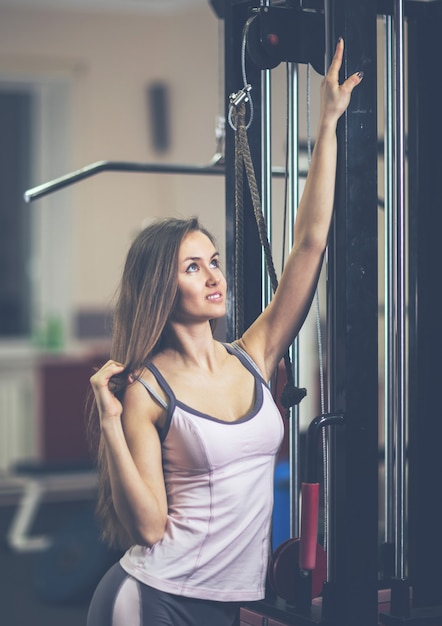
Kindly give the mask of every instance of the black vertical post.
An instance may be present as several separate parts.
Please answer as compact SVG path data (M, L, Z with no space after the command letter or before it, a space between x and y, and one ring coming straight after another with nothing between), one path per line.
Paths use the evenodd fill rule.
M235 243L237 235L237 225L235 221L235 139L234 132L228 123L226 123L225 159L226 163L226 272L230 285L226 325L227 339L230 341L235 339L241 330L235 327L235 309L240 295L243 303L244 328L247 328L262 311L261 264L261 251L257 227L254 216L252 203L246 180L244 178L244 245L242 253L242 259L238 259L235 253ZM224 9L225 64L226 121L228 117L229 96L243 88L242 64L241 66L243 31L244 26L251 13L251 8L257 6L257 2L231 0L226 2ZM254 108L253 121L248 133L249 145L258 185L261 175L261 72L250 61L246 66L247 78L252 87L251 93ZM232 284L238 262L243 266L242 294L236 294Z
M340 35L344 37L346 45L342 77L360 69L365 72L364 80L354 93L348 110L338 125L338 166L335 216L329 251L329 312L330 316L329 359L331 410L344 410L346 427L334 436L332 459L330 535L329 545L331 572L325 591L321 623L337 626L374 626L377 622L378 532L378 369L377 346L378 332L377 241L377 143L376 3L363 0L328 0L326 8L328 37L334 44ZM242 88L241 59L242 30L253 3L230 1L225 8L225 41L226 95ZM249 324L261 310L260 249L252 211L245 210L250 223L245 227L244 260L245 326ZM227 125L226 138L226 202L227 274L233 277L236 263L234 249L236 230L234 215L234 133ZM249 65L248 79L254 90L255 124L248 133L258 181L260 174L260 72ZM299 615L287 606L291 624L314 623L313 616ZM235 331L232 308L235 304L233 293L227 320L227 332L231 339Z
M364 71L364 80L353 92L350 106L338 124L338 166L335 203L335 214L329 248L328 296L330 403L330 410L343 410L346 427L341 431L334 431L331 444L330 525L330 579L325 588L323 616L327 624L343 626L374 626L377 622L378 533L378 361L377 216L377 79L376 3L363 0L327 0L326 5L326 26L328 39L333 49L339 36L345 40L345 56L341 79L358 70Z
M416 10L411 12L408 21L409 111L409 124L410 254L410 370L409 395L410 399L409 428L409 576L413 591L413 607L442 606L442 553L440 500L442 469L442 426L440 392L441 383L440 362L442 351L442 328L438 294L441 282L442 184L442 122L440 106L440 67L442 56L442 2L414 3Z

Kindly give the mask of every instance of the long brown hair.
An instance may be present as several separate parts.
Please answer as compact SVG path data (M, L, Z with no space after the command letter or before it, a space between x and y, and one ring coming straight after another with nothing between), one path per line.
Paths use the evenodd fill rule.
M193 231L202 231L214 244L214 239L200 224L197 218L184 219L167 218L154 221L137 235L128 252L119 289L114 313L111 358L125 365L124 372L111 380L112 391L122 400L127 383L129 373L138 373L152 356L161 350L165 327L173 311L177 295L178 274L178 255L180 246L186 235ZM96 513L102 527L102 538L113 547L124 548L130 546L131 541L118 519L113 504L106 452L100 433L99 418L94 398L89 415L88 432L91 446L97 448L98 484L98 499Z

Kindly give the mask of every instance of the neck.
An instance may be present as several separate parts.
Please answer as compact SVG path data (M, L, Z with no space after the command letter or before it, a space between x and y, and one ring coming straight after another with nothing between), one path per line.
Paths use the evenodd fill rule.
M175 322L170 322L165 335L165 345L162 353L167 354L180 361L188 366L195 365L211 368L216 358L216 348L218 344L213 337L212 330L209 322L204 322L200 324L189 325L185 325Z

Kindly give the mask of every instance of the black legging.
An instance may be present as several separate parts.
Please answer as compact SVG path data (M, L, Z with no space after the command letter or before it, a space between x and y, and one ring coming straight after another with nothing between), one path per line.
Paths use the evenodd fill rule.
M86 626L239 626L239 603L219 602L182 597L157 590L139 582L124 571L120 564L116 563L105 575L100 582L95 592L90 604Z

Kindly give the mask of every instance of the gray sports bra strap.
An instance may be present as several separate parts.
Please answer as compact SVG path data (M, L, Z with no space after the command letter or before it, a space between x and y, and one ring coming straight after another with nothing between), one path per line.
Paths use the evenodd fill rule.
M168 406L164 399L143 379L141 378L136 379L140 382L156 401L166 410Z
M260 370L257 365L254 361L242 347L236 342L231 342L233 343L229 344L232 348L241 354L253 368L260 376L260 377L264 379L262 372Z

